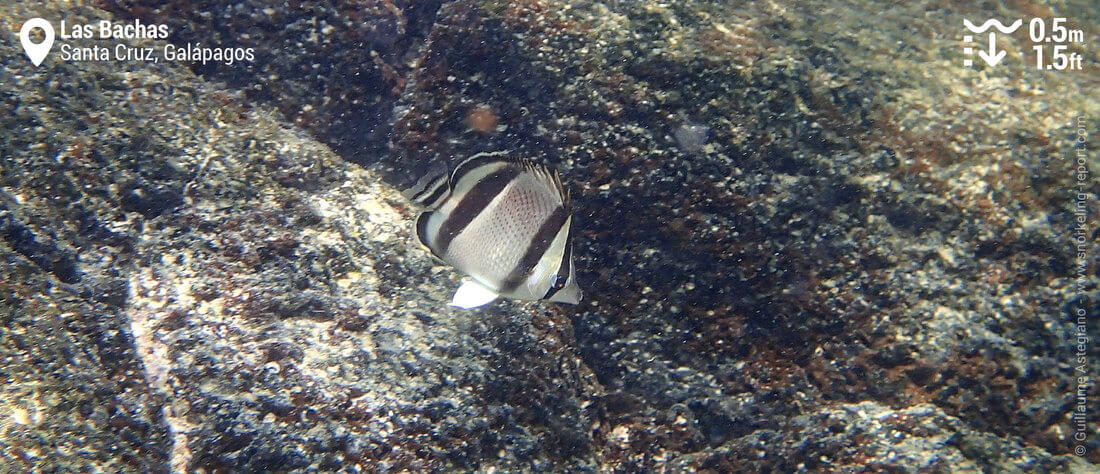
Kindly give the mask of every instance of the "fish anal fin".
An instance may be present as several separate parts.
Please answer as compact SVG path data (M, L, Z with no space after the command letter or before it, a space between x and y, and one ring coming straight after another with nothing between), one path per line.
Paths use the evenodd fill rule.
M473 280L465 279L455 293L450 305L466 309L470 309L482 306L491 302L496 299L499 295L483 285Z

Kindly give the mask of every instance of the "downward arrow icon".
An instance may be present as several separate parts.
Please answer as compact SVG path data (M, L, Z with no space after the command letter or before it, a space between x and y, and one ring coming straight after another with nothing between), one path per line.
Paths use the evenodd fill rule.
M988 52L979 50L978 54L990 67L995 66L1003 59L1006 54L1006 51L997 51L995 43L996 38L995 33L989 33L990 42Z

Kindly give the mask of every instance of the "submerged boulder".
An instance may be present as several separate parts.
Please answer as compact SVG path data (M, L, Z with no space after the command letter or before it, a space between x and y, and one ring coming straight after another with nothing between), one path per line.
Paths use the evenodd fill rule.
M1096 223L1097 179L1074 180L1076 137L1097 127L1057 115L1074 104L1088 117L1100 116L1100 107L1076 76L970 68L924 32L956 32L955 14L901 6L885 15L871 4L745 5L720 2L455 2L346 2L286 5L200 2L109 2L3 6L3 19L62 18L74 24L112 18L167 24L171 41L255 47L260 59L247 65L66 61L53 54L37 69L14 46L1 49L0 264L0 365L11 379L0 410L0 452L18 468L50 470L647 470L1024 469L1090 471L1099 460L1094 413L1086 414L1086 455L1073 455L1076 313L1098 311L1095 241L1080 254L1069 230L1079 214ZM445 305L461 276L431 260L410 236L415 210L396 192L421 170L480 151L509 149L556 167L574 196L577 269L586 298L577 308L505 301L471 313ZM865 32L855 25L873 12L881 27ZM1086 196L1083 214L1077 213L1076 191ZM1093 349L1084 369L1098 373Z

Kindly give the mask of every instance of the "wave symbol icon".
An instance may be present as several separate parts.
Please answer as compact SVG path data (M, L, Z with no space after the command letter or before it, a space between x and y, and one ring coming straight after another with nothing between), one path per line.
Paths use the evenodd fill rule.
M973 33L983 33L991 27L995 28L1002 33L1007 34L1012 33L1023 24L1022 19L1018 19L1010 26L1006 26L996 19L989 19L980 26L975 26L969 19L963 19L964 26Z

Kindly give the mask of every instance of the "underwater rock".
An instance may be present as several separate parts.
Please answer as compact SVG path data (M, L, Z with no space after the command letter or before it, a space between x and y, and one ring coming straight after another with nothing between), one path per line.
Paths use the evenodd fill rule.
M242 92L245 103L261 104L278 109L287 121L308 130L339 153L343 159L363 164L375 163L378 155L386 152L393 107L406 82L410 58L423 43L442 0L422 0L306 2L276 3L252 0L226 2L203 0L183 3L169 0L100 0L96 4L119 17L138 19L147 24L167 24L170 44L192 43L254 49L254 60L227 65L219 62L196 63L191 66L194 72L212 80L224 82L231 88Z
M48 60L37 70L13 48L3 48L5 72L3 140L9 153L1 163L2 217L0 307L5 371L19 378L0 407L4 420L0 449L13 467L49 470L148 471L338 469L413 469L480 465L485 458L521 445L527 450L496 461L498 466L573 466L564 454L551 464L543 450L565 453L584 448L585 433L574 425L533 419L508 407L518 400L544 400L545 407L583 421L581 394L593 391L583 366L578 365L567 321L534 324L549 317L507 302L479 312L479 318L447 307L447 289L458 286L459 276L434 263L412 240L411 223L415 213L397 191L369 172L338 158L329 148L275 118L275 112L247 105L241 94L208 84L177 65L146 65L127 71L111 63ZM66 13L66 18L105 18L107 13L86 7ZM22 4L6 7L6 19L29 15ZM548 433L559 441L535 443Z
M1100 116L1098 101L1068 75L1025 76L1046 93L1040 104L1006 69L963 70L957 54L921 31L957 32L957 16L993 15L967 7L955 13L899 5L887 17L872 3L514 2L459 0L451 2L359 2L223 8L214 2L103 2L118 16L171 24L172 40L258 47L259 61L239 68L169 65L47 61L37 70L13 47L0 50L5 66L0 133L8 154L0 161L0 253L3 368L21 378L1 404L0 451L19 468L50 470L368 470L639 471L675 467L719 470L1095 470L1100 451L1097 414L1088 414L1087 457L1072 456L1073 349L1074 308L1098 309L1095 242L1088 241L1081 278L1067 231L1074 219L1068 158L1078 129L1057 110ZM489 150L511 150L557 168L572 188L578 277L587 294L578 308L502 302L470 314L445 305L460 276L433 261L410 240L414 211L396 192L423 169ZM686 154L667 125L688 116L710 127L705 146ZM65 18L106 18L102 10L82 5L65 11ZM471 125L473 107L493 111L492 127ZM3 6L4 18L26 18L28 6ZM873 32L858 25L871 14L883 19ZM1089 180L1082 189L1095 202L1099 185Z

